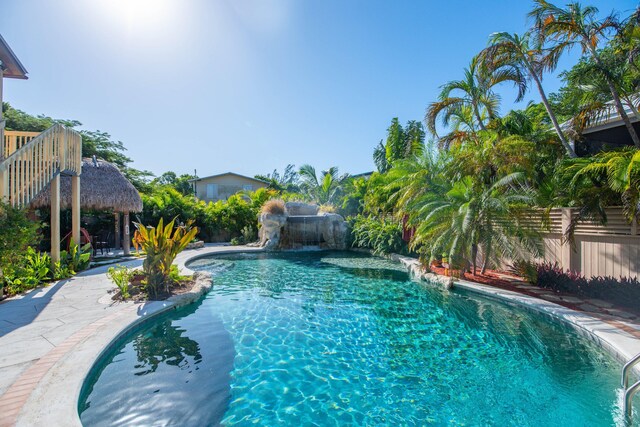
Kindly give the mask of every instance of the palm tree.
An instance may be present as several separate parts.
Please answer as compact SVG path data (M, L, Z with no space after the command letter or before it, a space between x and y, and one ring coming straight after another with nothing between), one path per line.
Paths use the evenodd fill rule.
M611 93L616 110L623 121L636 147L640 148L640 140L624 108L614 81L603 62L598 51L599 44L609 31L619 26L614 16L608 16L600 20L595 17L599 10L592 6L583 6L578 3L571 3L564 9L554 5L545 0L534 0L535 6L529 14L535 21L536 28L542 38L555 42L553 49L562 51L577 44L581 46L583 54L589 54L597 65L604 78Z
M448 150L452 147L459 147L465 144L472 143L477 145L478 141L477 135L475 129L475 121L473 112L470 106L463 105L459 108L451 111L448 120L450 132L438 138L438 147L444 150Z
M544 106L556 132L567 154L574 159L576 156L575 152L567 140L551 107L541 83L543 72L553 71L556 67L561 52L560 48L544 49L538 39L534 41L530 33L526 33L522 36L505 32L501 32L490 35L490 46L484 50L481 54L489 63L490 68L496 70L504 69L511 70L513 75L523 76L518 84L521 90L518 96L521 100L530 80L534 82L539 93Z
M437 118L442 114L442 123L447 127L452 117L460 113L461 108L466 106L471 109L475 122L480 130L486 131L485 121L494 119L497 115L500 97L491 90L496 85L506 81L510 81L517 85L522 80L521 76L513 74L515 70L509 69L502 69L491 73L476 56L472 60L468 68L464 68L464 79L449 82L442 86L438 101L430 104L427 110L425 119L428 129L437 136L436 127Z
M403 158L409 158L420 155L424 149L425 132L421 121L411 120L405 125L404 140L404 149Z
M448 254L450 263L458 267L471 263L474 276L476 274L478 253L481 248L484 258L481 272L484 273L490 261L498 262L504 259L528 259L532 256L540 256L542 252L540 236L528 221L527 215L533 203L532 193L521 184L522 177L518 172L506 176L487 186L478 183L468 176L456 182L446 194L432 197L411 217L409 223L418 225L410 245L412 249L417 249L432 260L443 254Z
M310 165L306 164L301 166L298 172L300 179L300 187L303 193L307 195L312 200L320 204L331 204L336 205L342 189L342 184L349 174L340 176L337 166L332 167L327 170L321 172L320 177L317 176L315 168Z
M391 166L387 159L386 152L386 147L381 140L374 150L373 157L374 163L379 173L383 173L387 171Z
M408 121L404 129L400 123L397 117L392 119L391 124L387 130L387 138L385 142L380 141L374 150L373 156L374 162L379 172L383 173L390 169L396 161L412 157L418 155L423 151L425 134L424 129L421 122L413 120Z
M620 195L623 206L629 220L637 217L640 212L640 150L630 147L619 150L603 152L589 158L577 159L564 164L564 175L568 177L569 188L576 189L581 186L588 186L603 185L615 193Z
M387 202L394 206L396 215L401 218L424 203L425 199L434 195L446 193L451 187L450 180L444 174L449 157L447 151L437 151L429 147L421 155L398 162L389 172L387 178L387 184L381 188L387 198Z

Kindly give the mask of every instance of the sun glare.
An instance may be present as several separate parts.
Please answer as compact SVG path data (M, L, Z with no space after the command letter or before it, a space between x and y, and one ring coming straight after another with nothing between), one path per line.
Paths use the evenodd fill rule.
M165 31L170 24L178 2L173 0L103 0L99 2L102 10L104 10L112 24L123 27L129 35L134 35L139 36L144 34L157 35Z

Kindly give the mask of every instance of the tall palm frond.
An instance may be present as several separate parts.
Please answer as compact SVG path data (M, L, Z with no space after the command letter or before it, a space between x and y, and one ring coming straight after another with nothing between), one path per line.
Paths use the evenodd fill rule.
M578 2L570 3L564 8L558 7L545 0L534 0L534 7L528 15L533 19L540 38L548 42L560 51L569 49L576 45L580 46L583 54L588 54L594 61L607 84L618 114L624 123L630 136L636 147L640 148L640 140L623 106L620 94L613 77L609 74L608 69L603 63L599 49L601 41L608 38L609 34L621 26L614 14L601 19L597 17L598 9L592 6L583 6Z

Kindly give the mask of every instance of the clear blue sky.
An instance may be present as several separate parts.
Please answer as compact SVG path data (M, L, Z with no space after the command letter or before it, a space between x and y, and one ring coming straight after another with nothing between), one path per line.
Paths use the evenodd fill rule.
M251 175L283 168L287 163L314 165L319 170L336 164L344 172L357 173L373 169L372 151L395 115L402 121L422 119L427 104L436 99L440 84L459 78L470 58L485 46L488 35L496 31L523 32L527 27L526 14L532 3L525 0L460 1L282 0L0 0L0 32L29 71L29 81L6 80L4 100L29 113L79 120L85 129L107 131L125 144L135 167L159 174L170 169L183 174L197 169L200 176L230 171ZM606 14L614 8L625 15L637 6L637 0L588 0ZM504 89L503 112L512 107L513 91ZM548 92L558 89L558 80L550 75L545 82ZM564 59L560 68L570 67L576 55ZM538 99L533 92L526 99Z

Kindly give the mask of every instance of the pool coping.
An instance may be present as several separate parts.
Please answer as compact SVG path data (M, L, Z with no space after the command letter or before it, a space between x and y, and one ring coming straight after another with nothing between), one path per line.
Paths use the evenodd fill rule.
M49 424L54 420L57 425L81 426L78 408L80 395L85 379L98 359L131 330L155 316L177 307L199 300L212 286L212 281L202 274L198 289L192 294L184 294L173 300L133 304L120 312L104 317L80 330L35 363L15 381L9 389L30 390L15 418L15 423L5 424L0 421L0 427L7 425L27 426ZM640 340L623 330L587 314L539 298L463 280L454 280L454 286L491 298L546 314L571 326L583 336L597 343L622 363L640 351ZM192 273L187 264L203 257L242 252L264 252L261 248L239 247L207 247L183 252L176 258L176 263L183 272ZM407 257L394 256L393 260L405 266L413 278L426 284L431 282L415 275L418 260Z

